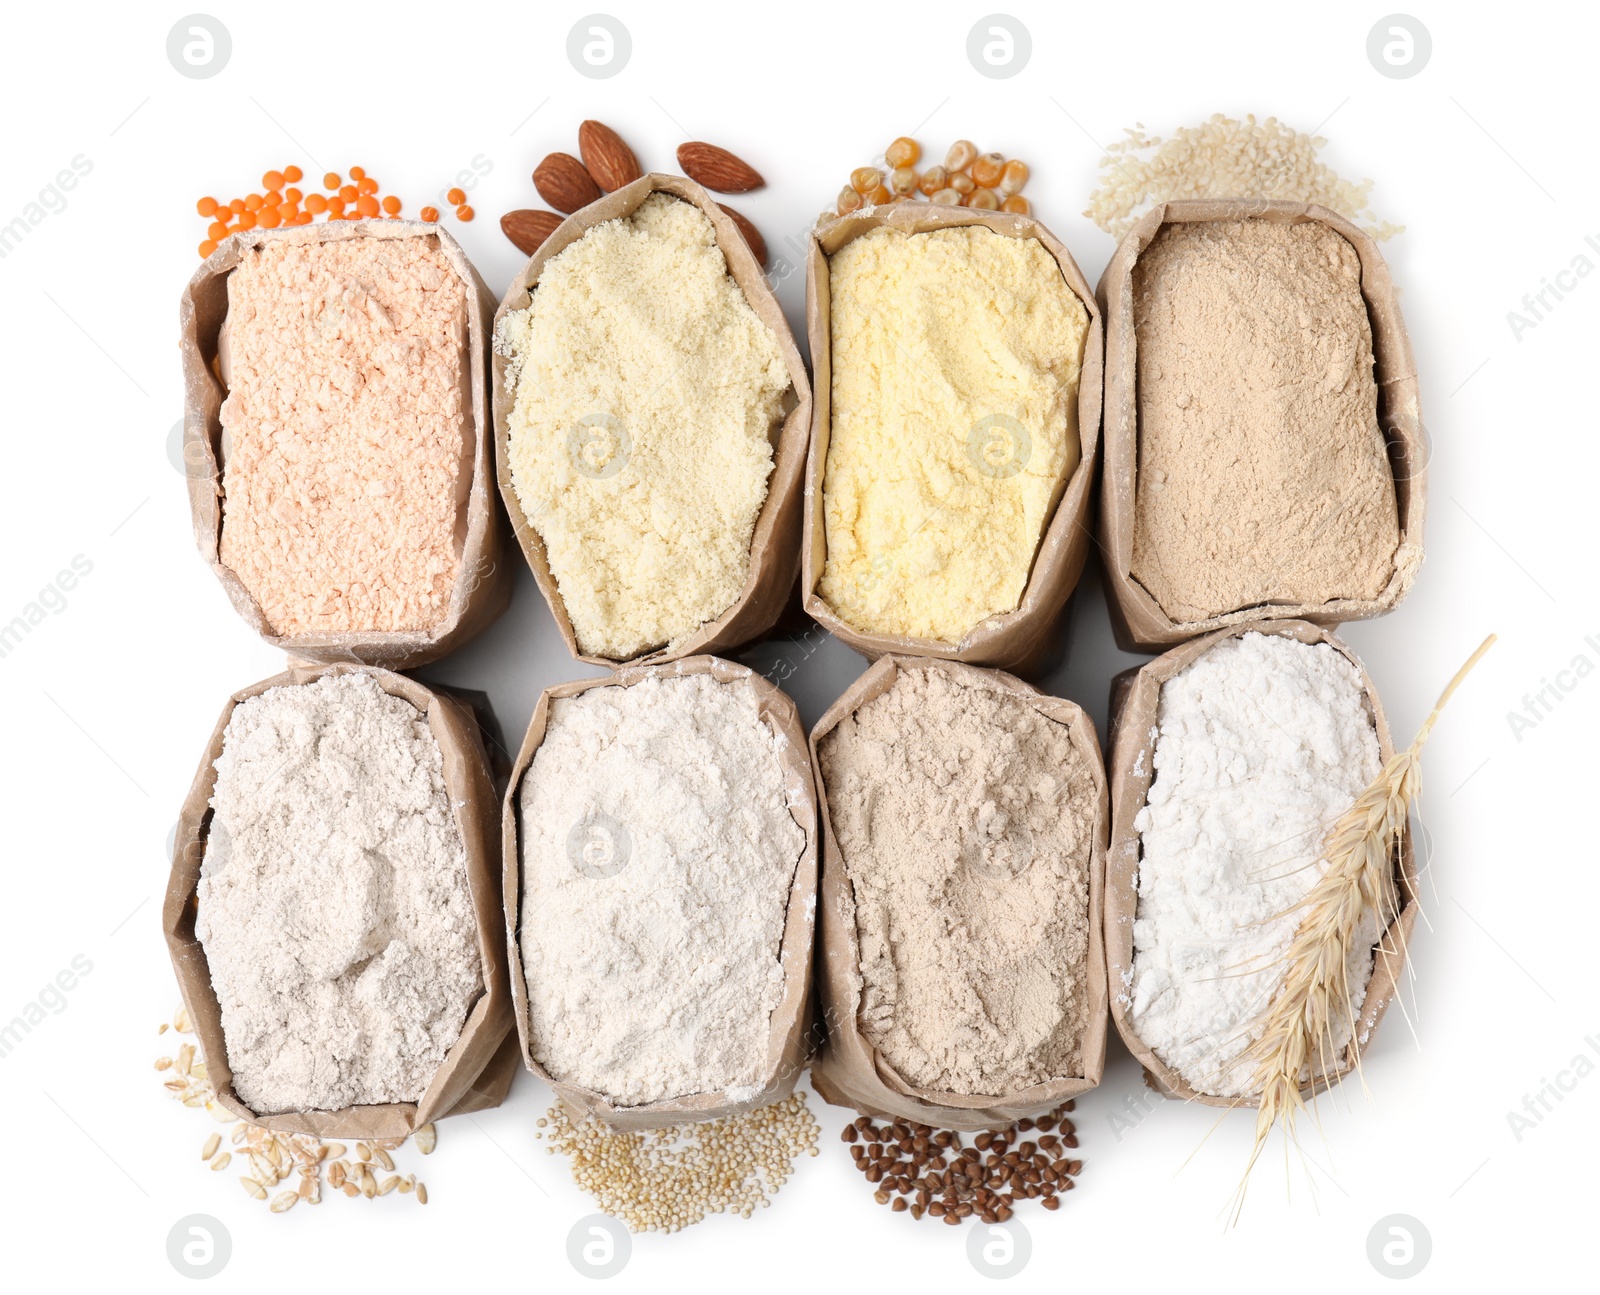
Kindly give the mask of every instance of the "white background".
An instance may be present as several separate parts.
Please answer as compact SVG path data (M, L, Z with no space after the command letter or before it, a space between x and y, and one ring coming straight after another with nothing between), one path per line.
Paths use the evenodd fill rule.
M1034 207L1096 280L1114 243L1082 217L1102 144L1138 120L1158 134L1221 112L1273 114L1329 137L1326 159L1344 176L1374 178L1377 212L1408 229L1384 248L1403 292L1434 444L1425 569L1411 598L1389 618L1348 627L1405 741L1454 667L1491 628L1503 637L1439 726L1427 759L1431 881L1405 1017L1393 1011L1366 1061L1367 1098L1352 1084L1305 1133L1308 1172L1270 1152L1236 1231L1222 1222L1253 1122L1164 1103L1127 1129L1110 1119L1139 1088L1138 1070L1115 1042L1102 1088L1080 1101L1083 1179L1059 1214L1023 1209L1034 1252L1015 1289L1165 1285L1189 1289L1383 1287L1365 1251L1375 1221L1402 1212L1425 1224L1434 1250L1414 1289L1458 1290L1570 1269L1591 1252L1600 1075L1589 1076L1519 1141L1506 1116L1600 1037L1593 943L1596 908L1593 739L1600 680L1589 677L1519 743L1506 715L1580 653L1600 664L1593 558L1596 466L1593 373L1600 276L1588 279L1518 342L1505 315L1600 237L1590 63L1600 27L1573 7L1426 5L1433 61L1413 80L1381 78L1364 53L1379 6L1009 4L1033 34L1032 63L1011 81L980 78L964 54L980 5L605 4L632 32L633 60L615 80L583 79L564 54L575 6L212 4L234 41L230 65L209 81L180 78L164 54L180 6L8 7L0 40L1 224L81 154L93 170L0 264L0 386L5 402L3 623L80 554L94 569L0 666L7 849L0 1022L21 1011L78 954L94 969L0 1066L0 1230L7 1287L182 1287L164 1247L176 1219L205 1212L230 1229L234 1252L215 1289L387 1284L580 1289L565 1237L592 1206L531 1137L549 1093L524 1074L504 1109L444 1124L426 1175L434 1200L331 1201L277 1218L197 1158L211 1121L168 1100L151 1065L177 994L158 924L168 834L224 697L282 662L247 631L194 551L182 478L166 450L181 404L175 310L202 234L195 197L249 191L266 168L299 162L309 178L359 162L415 209L481 153L494 169L471 195L479 220L453 229L496 294L521 262L496 226L502 211L537 204L528 173L591 115L615 124L649 168L668 169L686 136L727 144L766 173L768 189L738 202L781 253L856 166L907 130L938 154L961 135L1031 163ZM959 1231L877 1207L836 1140L843 1113L813 1100L825 1127L822 1150L753 1221L717 1217L676 1237L640 1237L615 1289L797 1289L846 1282L890 1290L981 1287ZM577 676L525 571L505 619L425 677L489 690L514 746L541 686ZM1115 652L1092 571L1076 600L1067 661L1043 682L1103 717L1109 676L1136 659ZM792 686L808 724L865 663L834 642L797 661ZM798 332L799 275L780 294ZM795 647L779 643L749 657L764 666Z

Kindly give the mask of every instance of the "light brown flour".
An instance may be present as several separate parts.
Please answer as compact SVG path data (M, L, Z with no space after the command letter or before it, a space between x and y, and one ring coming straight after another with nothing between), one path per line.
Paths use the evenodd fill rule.
M432 238L353 239L314 244L275 242L247 251L229 278L226 341L229 392L220 419L232 442L226 458L220 557L257 600L273 633L286 635L425 630L444 617L459 568L461 504L468 486L464 362L466 340L465 285Z
M1399 534L1393 479L1378 418L1371 327L1360 291L1360 261L1351 245L1326 225L1248 220L1170 225L1162 229L1135 265L1133 286L1138 362L1139 463L1132 573L1174 621L1195 621L1268 602L1310 603L1378 597L1392 575Z
M1062 724L1041 715L1026 699L995 686L959 681L944 671L902 667L893 685L825 736L819 752L831 820L852 886L861 956L861 1029L868 1040L907 1082L927 1088L970 1095L999 1095L1081 1071L1082 1037L1087 1021L1088 878L1095 796L1091 773Z

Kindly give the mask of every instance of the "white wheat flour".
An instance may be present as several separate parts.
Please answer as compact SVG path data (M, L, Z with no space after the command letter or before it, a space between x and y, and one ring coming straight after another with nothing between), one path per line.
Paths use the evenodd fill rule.
M211 803L214 813L199 885L196 928L219 1000L228 1060L238 1097L257 1114L419 1100L461 1030L482 985L475 916L467 882L465 849L444 782L442 752L423 715L406 700L388 695L366 674L353 672L269 690L236 706L227 726Z
M1050 1079L1082 1073L1082 1038L1087 1019L1088 879L1098 792L1087 762L1070 740L1068 726L1042 715L1028 699L965 674L959 679L942 670L902 667L890 689L860 707L824 738L818 749L830 818L850 879L860 951L860 1025L864 1035L904 1080L921 1087L972 1095L1003 1095Z
M545 263L528 307L503 317L495 344L511 360L507 376L514 402L509 416L508 451L512 483L521 507L541 539L581 651L620 660L685 639L734 604L748 579L752 538L774 463L770 435L791 384L777 340L730 275L709 219L694 205L658 192L630 215L600 224Z
M761 720L752 684L690 675L647 678L629 687L602 686L552 703L546 734L524 778L520 794L523 888L521 943L527 981L533 1055L554 1078L602 1093L617 1104L636 1105L699 1093L724 1091L733 1102L750 1097L765 1077L771 1015L782 995L781 943L790 888L806 840L794 812L803 812L800 787L786 780L779 754L785 740Z
M1200 1092L1230 1097L1254 1092L1250 1065L1240 1057L1259 1032L1250 1028L1283 984L1283 960L1303 914L1292 911L1327 867L1319 855L1325 832L1380 770L1379 746L1358 668L1327 644L1307 645L1288 638L1251 633L1220 642L1162 686L1153 761L1155 774L1145 806L1134 820L1142 842L1131 983L1132 1021L1139 1038ZM1379 930L1373 914L1359 927L1346 965L1355 1010L1363 1003ZM1333 1031L1338 1051L1349 1041L1348 1026Z

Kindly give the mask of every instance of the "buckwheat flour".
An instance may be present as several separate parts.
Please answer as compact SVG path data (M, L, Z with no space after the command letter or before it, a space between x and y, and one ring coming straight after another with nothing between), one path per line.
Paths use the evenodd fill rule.
M971 1095L998 1095L1080 1072L1087 1011L1089 869L1097 802L1094 782L1065 725L1041 715L1026 699L1000 688L956 679L945 671L902 666L892 686L827 734L818 748L829 814L852 888L861 958L861 1032L903 1079L920 1087Z
M779 737L761 718L749 682L722 683L707 675L647 678L628 687L602 686L552 703L546 734L525 775L519 797L523 871L522 938L533 1054L552 1076L630 1106L700 1093L726 1092L730 1101L745 1100L759 1088L767 1063L771 1016L782 995L781 944L789 893L805 840L786 792Z
M1241 1058L1254 1037L1250 1027L1284 983L1284 960L1302 915L1293 910L1327 866L1320 854L1324 833L1379 771L1379 748L1358 669L1331 646L1253 633L1223 640L1162 686L1153 761L1155 774L1145 806L1134 821L1142 842L1131 984L1132 1022L1140 1038L1198 1091L1227 1097L1251 1094L1252 1067ZM1373 969L1373 946L1379 934L1376 916L1369 914L1352 945L1346 969L1358 1013ZM1334 1041L1340 1053L1349 1039L1349 1024L1338 1022Z
M955 642L988 617L1014 611L1020 603L1058 487L1077 467L1080 451L1075 405L1089 315L1042 244L971 226L907 235L882 226L846 244L830 257L832 417L823 485L826 560L817 591L844 621L863 631Z
M458 573L470 468L466 367L466 285L432 238L354 238L320 243L277 241L246 251L228 279L228 313L223 342L229 389L220 420L231 441L225 464L220 557L257 600L273 633L287 635L424 630L444 618Z
M730 275L709 219L691 204L657 192L629 216L601 223L545 264L529 306L502 319L495 344L511 361L507 379L514 394L508 436L513 487L529 521L538 532L582 652L621 660L683 640L735 603L748 576L751 541L774 462L770 435L791 382L777 342Z
M467 883L465 847L444 784L442 753L422 714L406 700L386 694L370 676L353 671L300 686L275 687L236 706L227 727L211 802L214 812L198 889L197 935L207 955L237 1096L258 1114L418 1101L457 1037L482 986L475 917Z
M1399 533L1392 471L1378 420L1371 327L1360 289L1360 262L1353 247L1325 224L1246 221L1178 223L1163 228L1135 264L1133 286L1138 365L1139 465L1131 572L1175 622L1195 621L1268 602L1316 605L1338 598L1375 599L1391 579Z

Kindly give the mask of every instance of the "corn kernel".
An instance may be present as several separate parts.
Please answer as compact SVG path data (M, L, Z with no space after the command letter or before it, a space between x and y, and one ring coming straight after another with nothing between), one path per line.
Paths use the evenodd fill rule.
M960 206L962 201L962 196L956 189L948 187L937 191L929 196L929 201L936 205L947 205Z
M895 168L889 177L888 186L893 193L903 196L916 191L918 182L918 177L916 172L910 165Z
M1003 155L997 152L991 152L976 158L969 167L969 172L978 185L988 188L994 187L1000 180L1004 172L1006 161Z
M948 151L945 164L948 171L957 172L965 170L979 155L976 147L970 140L958 140Z
M1008 197L1019 193L1025 185L1030 175L1028 166L1019 160L1014 159L1005 164L998 188L1001 194Z
M923 194L930 197L935 193L948 186L948 173L945 167L936 165L924 170L919 181L919 188Z
M851 187L863 195L870 194L873 190L882 185L883 179L882 172L876 168L870 167L861 167L852 171L850 178Z
M1029 215L1031 211L1029 200L1023 196L1016 193L1005 198L1001 205L1001 210L1010 213L1024 215Z
M896 169L913 166L919 160L921 153L920 147L916 141L907 137L899 137L891 143L885 151L885 158L889 165Z
M974 191L977 186L972 177L962 172L957 172L949 175L949 186L965 197Z
M859 209L863 204L863 196L854 186L847 186L841 189L836 205L836 209L839 215L844 215Z
M974 192L967 196L963 204L969 208L983 210L998 210L1000 206L1000 199L993 189L986 188L977 188Z

